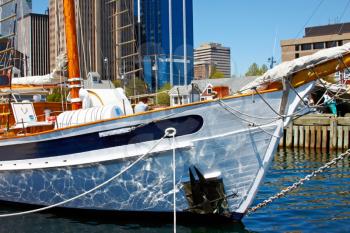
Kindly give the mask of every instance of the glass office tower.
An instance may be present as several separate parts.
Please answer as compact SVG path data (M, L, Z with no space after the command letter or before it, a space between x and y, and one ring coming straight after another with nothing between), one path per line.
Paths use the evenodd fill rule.
M140 33L143 68L143 72L144 78L149 87L150 91L155 91L168 83L172 85L182 85L189 84L193 78L193 0L135 0L136 14L140 21Z

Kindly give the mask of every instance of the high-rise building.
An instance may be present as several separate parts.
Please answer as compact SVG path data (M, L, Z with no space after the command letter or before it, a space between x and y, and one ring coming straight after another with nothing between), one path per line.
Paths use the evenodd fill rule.
M56 66L56 59L61 53L65 53L66 51L66 44L65 27L63 21L63 0L50 0L49 5L49 39L50 61L50 71L54 71L53 70Z
M75 3L76 24L78 39L79 62L80 64L81 76L86 79L88 72L97 72L105 79L117 79L116 47L115 22L114 17L116 10L116 3L108 0L76 0ZM50 0L49 14L50 16L50 50L51 70L53 70L56 64L56 57L61 53L66 51L66 39L64 23L63 6L63 0Z
M17 50L26 56L21 61L23 64L25 77L26 76L45 75L50 73L49 40L49 16L40 14L33 14L31 13L20 19L17 24L18 28L17 33Z
M186 85L190 83L193 78L193 0L141 0L139 12L141 26L140 30L142 59L143 63L143 71L144 78L150 90L155 90L167 83L174 85Z
M230 78L231 76L231 53L230 48L226 47L224 47L220 44L216 43L207 43L209 44L204 44L202 45L194 51L194 58L196 63L199 64L199 62L206 62L206 63L215 65L216 70L223 73L225 78Z

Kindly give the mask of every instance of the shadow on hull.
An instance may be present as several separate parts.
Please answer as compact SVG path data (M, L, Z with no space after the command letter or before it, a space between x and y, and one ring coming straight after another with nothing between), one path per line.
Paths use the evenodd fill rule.
M49 214L48 218L55 218L68 219L72 221L91 225L110 224L123 225L136 224L142 226L155 227L174 223L173 222L173 213L153 212L137 212L115 211L87 210L68 208L55 208L41 212L40 213L44 215ZM244 215L236 215L231 218L232 219L221 216L212 214L204 215L189 213L177 213L177 223L183 226L221 226L238 228L244 230L245 227L241 221ZM0 201L0 208L3 210L2 214L11 213L16 213L41 208L41 206ZM37 215L38 213L36 213L31 215Z

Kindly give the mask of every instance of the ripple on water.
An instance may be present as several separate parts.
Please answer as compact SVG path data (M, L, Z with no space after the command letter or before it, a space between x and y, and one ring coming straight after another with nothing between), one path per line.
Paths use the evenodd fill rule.
M311 181L304 184L301 189L292 193L286 197L278 200L274 203L245 218L242 223L228 225L216 224L190 224L178 226L178 232L185 233L194 233L265 232L350 232L350 159L346 159L333 168ZM0 219L1 232L50 232L54 233L69 232L104 232L133 233L153 233L172 232L172 225L160 223L140 223L143 219L136 219L126 222L116 219L100 219L96 217L86 219L79 216L70 216L43 213L6 219ZM337 154L329 154L318 152L280 150L276 156L274 162L265 179L264 183L260 189L255 203L261 202L271 196L303 177L332 159ZM1 211L8 211L13 212L18 210L1 208Z

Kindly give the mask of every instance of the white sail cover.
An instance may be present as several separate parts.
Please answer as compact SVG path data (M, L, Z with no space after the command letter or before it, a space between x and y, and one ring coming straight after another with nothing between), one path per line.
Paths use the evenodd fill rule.
M37 86L46 85L56 85L63 82L65 79L62 77L55 75L55 73L51 73L43 76L34 76L18 78L13 78L12 81L12 85L33 85Z
M63 77L63 74L67 68L67 59L66 54L63 53L56 57L56 66L52 73L46 75L40 76L32 76L17 78L13 78L12 81L12 85L32 85L36 86L51 85L56 85L61 83L65 81L66 77Z
M283 63L266 72L263 76L257 79L253 82L247 85L240 90L243 91L247 91L255 87L264 87L266 84L281 80L285 77L288 77L293 74L299 71L306 69L311 66L320 64L339 57L345 54L350 52L350 42L342 46L326 49L320 51L314 54L307 56L301 57L297 59Z

